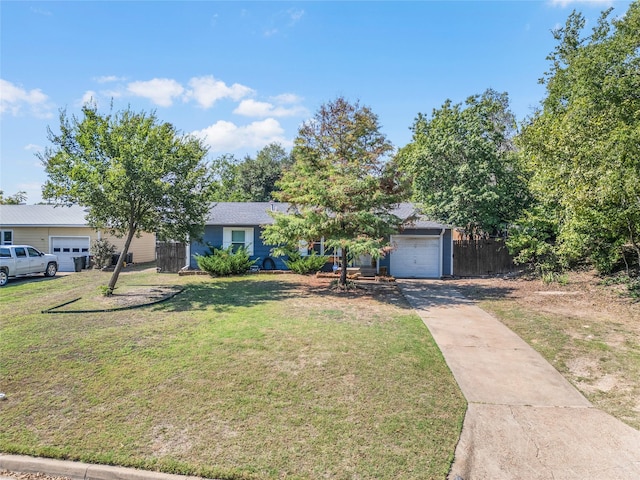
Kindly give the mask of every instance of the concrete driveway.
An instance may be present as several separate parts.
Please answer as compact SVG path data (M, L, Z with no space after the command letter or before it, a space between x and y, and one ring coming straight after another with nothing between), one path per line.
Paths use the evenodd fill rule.
M468 408L449 480L536 480L540 479L567 480L640 480L640 432L596 408L534 350L507 327L460 294L445 281L421 280L398 280L398 285L410 304L421 317L433 336L468 402Z

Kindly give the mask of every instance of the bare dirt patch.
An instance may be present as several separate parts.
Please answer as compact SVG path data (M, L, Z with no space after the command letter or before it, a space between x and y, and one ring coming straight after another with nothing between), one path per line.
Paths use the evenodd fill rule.
M176 286L159 285L157 286L143 286L133 287L121 292L117 290L110 296L96 295L93 299L97 307L110 308L115 308L132 307L155 303L169 298L175 295L182 290Z
M596 406L616 416L635 428L640 428L640 354L640 303L624 295L620 287L604 285L595 272L571 272L566 282L546 284L539 279L523 278L499 278L457 279L451 281L464 295L477 301L480 306L493 314L535 348L587 397Z
M620 322L640 334L640 303L622 295L622 290L614 286L603 286L600 279L594 272L571 272L567 284L554 283L546 284L538 279L519 277L513 278L505 277L470 279L459 279L451 281L471 298L483 300L499 296L514 300L519 304L543 312L584 319L610 320Z

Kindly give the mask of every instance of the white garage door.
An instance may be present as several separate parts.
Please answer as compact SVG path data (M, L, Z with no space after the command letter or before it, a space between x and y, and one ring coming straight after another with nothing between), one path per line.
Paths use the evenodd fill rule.
M440 267L440 238L420 236L393 236L391 240L393 244L397 247L391 254L390 259L390 274L398 278L438 278L441 276Z
M89 256L90 237L52 237L51 241L52 245L52 253L58 256L59 271L66 272L71 272L75 271L75 267L73 258L81 256Z

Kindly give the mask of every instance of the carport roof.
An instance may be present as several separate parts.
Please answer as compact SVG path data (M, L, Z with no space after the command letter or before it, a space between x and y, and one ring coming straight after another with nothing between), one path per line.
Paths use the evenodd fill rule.
M77 206L31 205L0 205L0 227L47 227L51 226L64 227L82 227L87 226L86 216L87 212L85 207Z

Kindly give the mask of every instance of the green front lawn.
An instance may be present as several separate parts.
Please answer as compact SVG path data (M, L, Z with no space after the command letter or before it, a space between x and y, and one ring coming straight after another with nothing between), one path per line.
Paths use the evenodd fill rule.
M69 310L94 304L105 307L97 288L108 281L109 274L91 270L63 277L12 282L0 290L0 391L8 396L0 405L0 451L72 459L220 478L275 478L445 479L463 420L466 404L427 329L391 285L355 294L335 293L321 280L293 275L268 276L258 275L227 279L159 274L152 270L122 275L113 303L150 286L181 285L186 289L171 300L149 307L113 312L44 314L40 311L82 296L82 300L63 308Z

